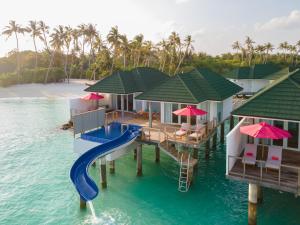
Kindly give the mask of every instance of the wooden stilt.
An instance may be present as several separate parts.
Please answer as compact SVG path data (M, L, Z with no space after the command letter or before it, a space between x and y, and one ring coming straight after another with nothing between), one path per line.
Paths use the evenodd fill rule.
M155 162L158 163L160 162L160 150L157 144L155 147Z
M134 149L134 160L137 160L137 149Z
M137 173L136 171L137 176L142 176L142 146L140 143L137 148Z
M100 159L101 163L100 167L100 171L101 177L100 176L101 183L101 187L104 189L108 188L107 187L107 183L106 168L106 160L104 159Z
M113 161L110 161L109 165L110 163L110 174L115 174L115 160L111 160Z
M220 130L221 128L220 133L220 139L221 143L224 143L225 139L225 128L224 121L221 125L221 126Z
M258 185L250 183L249 184L248 201L248 225L256 225L257 223L257 209Z
M193 157L194 159L198 159L199 157L199 149L198 148L194 148L193 151Z
M95 160L92 164L93 167L96 167L96 162Z
M84 201L84 200L80 198L80 209L86 209L86 201Z
M208 158L209 158L209 154L210 144L210 140L209 138L206 142L205 147L205 157Z
M232 130L234 126L234 118L231 114L230 119L230 130Z
M215 134L213 136L213 144L212 142L213 145L211 146L216 147L217 143L217 132L215 132Z
M258 191L257 196L257 200L258 204L261 204L263 201L263 190L261 186L258 186L257 189L257 193Z

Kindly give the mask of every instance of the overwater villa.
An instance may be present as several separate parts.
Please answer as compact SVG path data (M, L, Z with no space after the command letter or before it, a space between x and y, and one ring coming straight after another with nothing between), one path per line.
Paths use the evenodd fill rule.
M74 150L81 155L74 164L71 170L71 177L83 202L91 200L98 194L97 185L87 176L86 167L100 157L102 187L106 187L106 160L110 163L111 171L114 171L115 159L134 150L134 157L137 161L137 176L142 175L142 144L155 145L156 161L159 163L160 149L177 162L180 168L178 190L184 192L188 190L193 177L193 169L198 163L198 151L201 144L206 143L206 149L210 148L210 139L214 140L211 144L216 144L216 129L220 124L221 134L224 139L224 121L229 118L233 107L233 95L241 91L241 87L229 81L222 76L207 69L195 69L190 72L170 77L155 69L149 68L137 68L130 71L118 71L87 88L86 91L100 93L106 105L96 110L73 116L75 141ZM177 113L180 108L185 114Z
M300 195L300 98L300 70L298 69L290 73L275 81L250 99L243 105L232 112L233 116L237 117L241 120L227 136L227 144L226 176L230 179L249 183L249 224L256 224L256 204L261 197L261 187L266 187L281 191L293 193L296 197ZM290 138L270 139L260 139L251 137L241 133L241 127L251 124L256 124L263 121L278 128L286 130L291 136Z
M227 74L225 76L231 81L243 88L243 90L238 94L245 95L252 95L265 87L269 84L281 77L289 73L290 69L289 67L281 68L279 66L272 64L256 64L249 67L246 66L237 68L231 71Z

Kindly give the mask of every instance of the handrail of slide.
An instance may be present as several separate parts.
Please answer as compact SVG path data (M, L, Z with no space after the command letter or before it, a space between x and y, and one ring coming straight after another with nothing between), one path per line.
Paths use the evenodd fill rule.
M140 134L140 127L135 125L128 125L126 131L120 136L112 140L101 145L95 147L89 150L80 156L74 163L70 171L70 177L74 185L82 200L87 201L93 200L98 194L99 190L96 184L88 174L88 169L91 163L97 158L102 157L110 153L123 148L127 145L131 144Z

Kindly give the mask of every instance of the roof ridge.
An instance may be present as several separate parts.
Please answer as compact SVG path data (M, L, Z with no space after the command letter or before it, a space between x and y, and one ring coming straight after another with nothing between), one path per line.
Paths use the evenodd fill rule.
M269 91L275 86L276 86L284 81L288 79L290 80L290 76L291 76L300 70L300 69L298 69L294 71L289 73L281 78L280 78L269 85L265 87L265 88L258 92L244 103L244 104L237 108L233 111L232 110L232 114L234 114L234 112L241 108L245 107L249 102L251 102L258 97Z
M123 80L120 74L120 72L118 69L117 74L119 79L124 93L127 92L125 90L125 86L124 85Z
M186 89L187 91L188 89L188 91L191 95L195 101L199 103L198 99L197 99L191 91L187 86L184 81L183 81L179 75L177 75L177 76Z

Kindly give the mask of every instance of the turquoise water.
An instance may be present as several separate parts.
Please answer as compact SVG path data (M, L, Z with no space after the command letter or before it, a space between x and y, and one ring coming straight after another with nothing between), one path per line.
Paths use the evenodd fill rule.
M66 100L15 100L0 100L0 119L1 123L0 134L0 224L90 224L92 220L91 213L88 209L84 211L80 211L78 196L69 178L69 170L76 157L72 150L73 137L71 131L61 131L58 127L68 119L68 105ZM188 193L181 193L177 191L177 181L178 169L175 163L162 153L160 165L154 162L154 152L152 147L143 146L143 177L139 178L135 176L135 163L132 154L116 161L116 175L108 175L108 189L104 191L93 201L99 224L200 224L204 225L223 224L247 224L247 185L226 180L224 176L225 170L225 147L219 144L216 149L211 152L209 160L205 159L204 152L200 150L200 163L195 182ZM300 200L290 194L277 192L269 189L264 189L264 202L260 205L258 213L258 223L265 225L300 224ZM99 183L99 166L90 169L91 173Z

